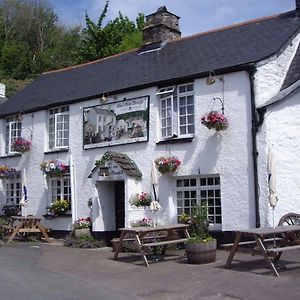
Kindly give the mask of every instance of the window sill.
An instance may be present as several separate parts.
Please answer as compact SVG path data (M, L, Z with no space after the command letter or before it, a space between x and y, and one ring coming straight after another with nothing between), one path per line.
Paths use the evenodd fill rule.
M69 148L64 148L62 149L56 149L45 151L44 154L50 154L64 152L68 152L69 150Z
M0 158L17 157L23 156L22 155L21 153L17 153L15 154L7 154L0 156Z
M172 144L183 143L192 142L194 137L192 135L192 137L176 138L172 138L164 140L162 140L156 143L156 145L165 144Z
M58 215L53 216L53 215L46 214L42 216L46 219L52 219L61 218L68 217L66 218L72 217L72 214Z

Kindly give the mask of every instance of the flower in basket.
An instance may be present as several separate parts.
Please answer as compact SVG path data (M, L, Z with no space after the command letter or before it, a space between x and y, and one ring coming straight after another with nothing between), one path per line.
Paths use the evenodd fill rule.
M12 143L12 147L13 151L23 153L25 153L31 150L32 143L30 142L32 141L28 141L23 138L19 137Z
M156 167L160 173L164 174L167 173L171 173L175 172L178 168L180 166L181 162L177 157L173 156L169 157L160 157L154 160Z
M150 206L152 199L150 194L145 192L143 192L139 194L135 194L131 196L129 201L132 206L141 207Z
M47 160L49 161L45 161L40 164L40 168L44 174L46 174L52 176L60 176L68 172L69 172L69 166L67 165L63 162L59 160Z
M88 216L87 218L81 218L75 221L74 225L74 229L86 229L90 228L91 224L91 220Z
M225 117L223 113L216 111L212 111L207 114L203 115L201 118L201 123L209 129L215 129L216 131L225 130L228 126L228 121L226 117Z
M138 227L153 226L153 220L151 218L143 217L143 218L136 220L130 222L131 227Z
M58 199L50 204L49 210L51 214L56 215L65 215L71 208L71 204L69 200L60 200Z
M0 178L4 179L13 177L15 175L16 171L14 168L9 167L5 165L0 165Z

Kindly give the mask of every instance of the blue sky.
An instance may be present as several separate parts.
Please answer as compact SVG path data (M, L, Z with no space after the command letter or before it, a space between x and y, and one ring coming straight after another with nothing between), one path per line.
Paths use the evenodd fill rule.
M166 6L169 11L181 17L180 22L180 28L183 36L185 36L221 27L232 24L288 11L295 9L295 0L110 0L109 9L106 20L114 19L118 15L118 11L121 11L123 15L128 16L133 22L140 11L146 15L155 12L159 6ZM87 11L91 19L96 22L105 4L105 0L49 0L58 15L61 22L66 25L76 25L78 24L85 25L85 11Z

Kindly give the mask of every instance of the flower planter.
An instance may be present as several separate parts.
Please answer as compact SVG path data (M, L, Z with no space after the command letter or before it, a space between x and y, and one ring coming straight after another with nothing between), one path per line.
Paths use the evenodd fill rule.
M75 231L75 237L91 236L90 229L88 228L85 228L81 229L77 229L73 230Z
M215 239L208 242L190 243L186 242L185 246L188 264L203 264L215 262L216 258L216 241Z
M160 157L158 158L154 161L157 169L161 174L172 174L177 171L177 170L181 164L180 160L176 157L173 156L169 157Z

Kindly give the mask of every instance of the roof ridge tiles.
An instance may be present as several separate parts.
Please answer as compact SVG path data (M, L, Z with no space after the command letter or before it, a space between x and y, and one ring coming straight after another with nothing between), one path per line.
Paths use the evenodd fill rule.
M269 16L253 19L246 21L214 29L209 30L204 32L200 32L195 34L183 37L168 41L171 44L180 42L188 39L197 38L197 37L219 32L251 24L263 21L266 21L280 17L291 15L294 11L289 11L287 12L286 12L270 16ZM141 48L135 48L126 51L109 56L99 59L84 63L67 67L60 69L43 72L42 75L46 75L48 74L66 71L94 64L110 59L130 53L138 50Z
M201 32L187 36L172 40L168 43L174 43L182 41L188 39L195 38L199 36L202 36L227 30L232 29L251 24L264 21L268 21L272 19L275 19L280 17L287 16L291 15L294 11L289 11L287 12L286 12L274 15L262 17L254 19L252 19L234 24L229 25L213 29L207 31Z

